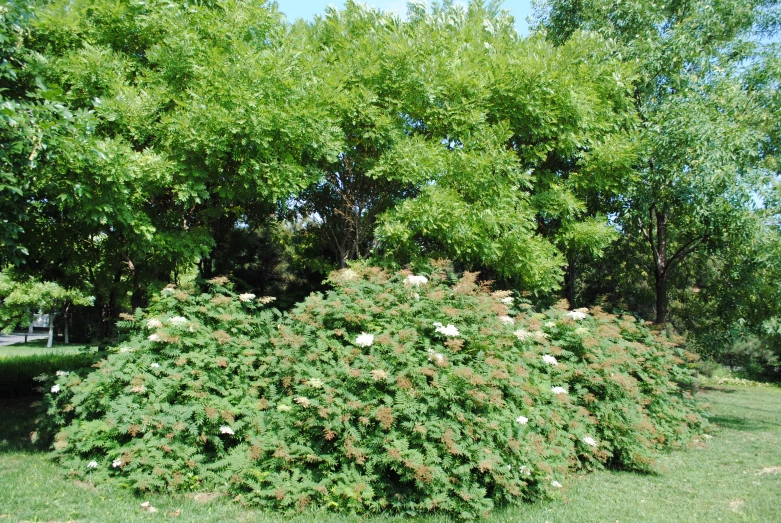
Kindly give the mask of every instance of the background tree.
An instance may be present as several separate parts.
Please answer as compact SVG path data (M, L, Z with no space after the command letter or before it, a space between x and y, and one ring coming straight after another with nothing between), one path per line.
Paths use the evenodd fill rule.
M21 281L14 281L6 274L1 274L0 279L0 298L2 298L2 318L4 322L4 330L12 330L16 325L30 321L30 312L43 311L49 316L49 332L47 347L51 349L54 339L57 314L62 314L64 318L64 343L69 343L68 315L72 306L88 306L93 304L94 297L88 296L78 289L67 289L54 282L42 282L33 280Z
M778 3L770 0L709 2L697 0L648 3L554 0L539 3L536 28L559 45L583 31L594 31L620 43L621 57L636 66L638 74L633 86L635 105L642 122L642 154L637 164L638 180L623 196L619 220L625 236L637 235L644 239L650 259L656 295L655 318L658 323L666 322L668 314L668 285L674 271L698 250L717 250L729 236L742 233L751 222L752 192L761 185L761 176L766 173L760 147L767 140L769 108L742 75L746 64L763 48L757 41L757 30L769 30Z

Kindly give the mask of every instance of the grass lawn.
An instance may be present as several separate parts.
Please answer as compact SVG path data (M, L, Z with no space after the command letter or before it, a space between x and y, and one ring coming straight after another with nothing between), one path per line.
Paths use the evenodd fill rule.
M723 388L705 391L704 397L712 406L710 420L718 426L712 437L697 444L691 449L663 455L660 459L663 474L651 475L606 471L569 478L559 499L496 511L490 521L575 522L683 521L687 522L736 521L781 521L781 388L765 386ZM275 521L326 522L358 521L362 518L326 514L309 514L293 518L246 509L224 498L211 500L207 497L154 495L139 497L118 488L95 487L61 478L59 469L41 454L30 451L26 438L30 430L29 404L32 399L0 400L0 521L57 521L104 522L169 521L184 522ZM140 504L148 500L159 511L153 514L142 512ZM445 517L428 517L419 521L446 522ZM395 518L376 517L373 521L399 520Z
M54 343L52 348L46 348L47 339L40 339L38 340L31 340L26 343L19 343L12 345L0 346L0 358L15 358L27 356L36 356L54 354L60 355L75 354L87 348L89 345L79 344L74 344Z

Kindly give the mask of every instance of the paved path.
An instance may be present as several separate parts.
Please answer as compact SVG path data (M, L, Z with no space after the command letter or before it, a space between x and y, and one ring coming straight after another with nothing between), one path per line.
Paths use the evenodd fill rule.
M23 343L25 339L25 333L13 333L11 334L0 334L0 346L11 345L17 343ZM46 339L49 335L45 333L35 333L28 336L28 341L39 339Z

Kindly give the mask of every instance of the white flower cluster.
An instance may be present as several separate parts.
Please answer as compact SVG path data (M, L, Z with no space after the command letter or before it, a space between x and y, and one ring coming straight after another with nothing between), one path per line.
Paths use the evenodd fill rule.
M552 486L556 488L562 488L562 484L559 482L555 480L554 479L551 483Z
M154 368L160 368L160 364L158 363L153 363L149 365L151 366L149 367Z
M555 394L568 394L567 390L563 387L559 386L556 386L552 387L552 392Z
M596 448L598 445L597 441L593 438L589 436L587 436L583 438L583 442L592 447Z
M161 328L163 325L161 321L159 319L153 318L147 322L146 326L148 330L154 329Z
M356 338L355 344L362 347L368 347L372 345L374 340L374 335L363 332L363 333Z
M514 298L509 296L501 299L500 298L500 302L506 305L512 305L514 301Z
M322 380L317 378L311 378L308 383L310 387L317 388L322 388L323 384Z
M160 342L161 340L160 336L158 334L154 333L148 337L149 340L155 342Z
M53 385L51 388L51 393L57 393L61 390L59 385Z
M170 323L175 327L184 327L188 322L187 318L180 316L175 316L169 319Z
M122 466L122 462L121 458L117 458L112 461L112 466L113 468L117 468Z
M524 425L528 423L528 418L524 416L520 416L514 420L516 421L516 422L522 425Z
M542 356L543 361L548 364L556 366L558 363L557 359L553 356L547 354Z
M530 338L532 338L537 341L541 341L547 338L548 336L545 332L541 331L534 331L530 332L525 330L521 328L517 330L513 333L520 341L524 341Z
M56 376L61 377L65 377L69 375L70 373L66 371L56 371Z
M448 337L456 337L460 335L459 331L454 325L450 324L446 326L439 322L435 322L433 325L436 327L435 332L442 334Z
M220 433L223 434L233 435L235 434L233 429L231 427L227 426L221 426L220 429Z
M437 352L432 349L429 348L428 351L429 356L429 360L435 361L438 365L443 365L445 361L445 356L441 353Z
M94 469L98 467L98 465L97 461L93 460L88 463L87 466L88 469Z
M508 316L499 316L499 319L502 323L512 325L516 322L515 321L512 317Z
M175 293L175 288L171 287L172 286L168 286L161 290L161 294Z
M404 281L405 285L410 285L415 287L419 287L420 285L424 285L428 283L428 279L424 276L409 275Z
M569 312L564 316L574 320L577 321L585 319L587 316L585 313L579 310L574 310Z
M256 296L254 294L250 293L245 293L238 295L238 296L241 302L249 302L253 300Z

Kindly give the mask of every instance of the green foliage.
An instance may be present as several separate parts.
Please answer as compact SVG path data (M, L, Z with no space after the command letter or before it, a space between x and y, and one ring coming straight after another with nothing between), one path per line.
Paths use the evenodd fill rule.
M728 243L745 241L755 223L752 215L756 196L776 168L777 119L771 116L777 109L777 46L761 44L760 37L770 35L777 28L778 2L774 0L730 0L716 3L700 0L636 2L550 0L538 2L537 27L546 38L563 46L591 31L615 42L622 57L636 68L631 87L636 110L641 122L634 181L620 194L613 211L625 238L635 250L644 246L646 254L644 264L655 277L656 323L668 321L668 284L673 284L673 275L696 252L719 253Z
M312 295L285 316L261 308L254 296L231 294L223 280L212 280L213 294L194 294L168 286L147 312L139 311L123 325L136 333L95 369L83 369L58 378L46 400L47 416L38 433L45 439L54 434L54 454L71 473L145 490L219 489L229 491L243 501L293 512L311 506L358 513L391 510L409 515L439 510L463 518L476 518L501 505L554 494L568 470L601 468L606 465L652 471L656 450L684 445L704 426L687 388L693 379L683 360L690 356L630 317L618 318L596 309L586 312L553 309L537 314L527 305L512 306L510 292L490 293L470 272L457 279L442 263L434 266L426 280L405 271L394 274L358 263L331 276L332 292Z

